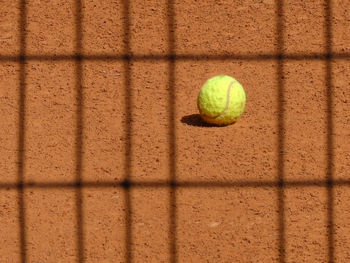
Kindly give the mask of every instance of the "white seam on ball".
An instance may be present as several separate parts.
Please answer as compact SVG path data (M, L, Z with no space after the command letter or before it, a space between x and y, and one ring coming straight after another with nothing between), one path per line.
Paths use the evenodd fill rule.
M227 92L227 96L226 105L224 109L219 115L211 117L212 118L217 118L223 116L226 112L228 108L230 99L230 90L232 86L236 81L232 81L229 86Z

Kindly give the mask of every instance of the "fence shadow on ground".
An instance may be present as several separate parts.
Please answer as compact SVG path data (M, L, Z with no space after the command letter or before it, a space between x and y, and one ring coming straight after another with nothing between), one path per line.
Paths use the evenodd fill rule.
M276 24L277 32L276 39L277 45L276 54L242 55L182 55L176 54L175 46L175 13L173 0L168 0L168 46L169 54L164 56L134 56L130 55L130 18L129 1L123 1L124 9L124 34L125 40L124 55L82 55L82 49L83 39L82 8L80 0L76 0L75 20L76 44L76 54L57 56L26 56L26 0L20 0L20 39L19 44L21 53L17 56L8 56L0 57L0 61L16 61L20 64L19 77L20 92L19 97L18 148L18 161L17 184L0 184L1 188L14 188L18 190L19 200L19 219L21 263L27 262L26 210L24 196L24 189L32 187L50 188L59 187L72 187L76 189L77 233L77 245L78 253L77 262L84 262L84 212L82 208L82 188L91 186L104 188L109 187L122 187L125 191L126 222L125 257L125 262L132 262L132 207L130 193L131 187L167 187L169 191L170 202L169 225L169 246L170 262L177 262L177 241L176 234L177 222L176 199L176 188L183 187L263 187L269 186L278 188L278 209L279 249L278 253L280 262L285 262L285 238L284 191L285 187L300 187L310 185L324 186L327 190L328 232L328 262L334 262L334 244L333 207L334 203L333 184L333 127L331 59L338 58L350 58L350 54L332 54L331 1L325 0L325 38L326 48L323 54L305 54L291 55L283 54L284 45L283 0L276 0ZM275 60L278 64L276 78L278 85L279 104L278 109L278 145L276 151L280 153L277 167L278 181L274 182L203 182L196 183L187 182L176 182L176 165L175 102L175 87L176 83L175 68L176 62L182 60L217 60ZM76 61L76 71L77 116L76 125L76 182L72 184L29 184L24 183L23 167L25 163L25 132L26 62L30 60L63 60ZM126 72L124 82L125 91L127 95L125 112L128 120L125 125L126 149L126 159L124 167L125 178L124 182L107 182L99 184L90 184L82 181L82 160L84 100L82 93L82 64L86 60L116 60L123 61ZM285 145L284 130L284 78L283 67L286 59L291 60L324 60L326 67L325 78L327 97L327 155L326 181L299 182L289 183L284 181L284 151ZM168 82L169 88L169 181L144 184L130 181L131 168L130 164L132 139L131 132L131 111L132 99L129 87L131 82L130 63L134 60L156 60L169 62ZM212 127L203 122L197 113L181 117L181 122L191 126L204 127ZM341 184L350 185L346 180Z

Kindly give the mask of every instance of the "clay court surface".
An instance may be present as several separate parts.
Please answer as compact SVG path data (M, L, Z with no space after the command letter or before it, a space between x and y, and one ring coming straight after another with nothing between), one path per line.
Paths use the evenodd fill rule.
M350 2L341 0L325 1L278 0L218 1L175 0L129 1L96 0L70 1L18 1L2 0L0 7L0 263L123 262L344 262L350 262L350 36ZM197 93L205 80L217 74L226 74L235 77L245 88L247 99L245 112L235 124L225 127L208 126L201 121L196 106Z

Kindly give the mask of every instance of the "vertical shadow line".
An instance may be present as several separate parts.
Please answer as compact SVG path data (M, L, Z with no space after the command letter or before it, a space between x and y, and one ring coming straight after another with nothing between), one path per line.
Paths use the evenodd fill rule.
M18 190L19 228L20 248L20 259L22 263L27 263L26 242L27 238L26 233L26 223L24 193L24 176L25 154L25 115L26 103L25 99L26 95L26 66L25 68L26 60L26 19L27 13L25 0L21 0L20 5L20 15L19 19L20 35L20 49L19 72L19 100L18 133L18 154L17 158L18 162L18 172L17 176Z
M168 22L168 50L169 54L168 75L168 83L169 95L168 99L169 117L169 129L168 133L169 143L169 177L170 181L169 194L169 233L168 231L169 239L169 259L171 263L174 263L178 261L177 256L177 221L176 198L176 138L175 115L175 54L176 49L175 40L175 29L174 25L175 17L174 4L173 0L168 0L167 4Z
M130 185L131 178L132 156L132 106L131 73L131 58L130 35L130 21L129 17L130 13L130 5L129 0L123 0L123 13L124 47L124 63L125 77L124 79L125 97L125 146L124 181L122 184L124 190L125 210L125 262L131 263L133 259L132 248L132 215L131 192L131 183Z
M284 17L283 4L283 0L277 0L277 13L276 17L277 33L277 51L278 55L277 66L277 74L278 96L278 147L277 151L278 155L277 162L277 167L278 185L279 185L277 193L278 197L277 199L278 203L278 218L279 240L279 262L284 263L286 258L285 247L285 217L284 182L284 166L285 130L285 124L284 120L285 116L284 101L284 61L283 57L284 37L284 25L283 21Z
M76 157L76 193L76 212L77 234L77 247L78 253L77 258L77 262L82 263L84 262L84 238L83 217L84 219L83 210L83 197L81 185L82 185L82 174L83 158L82 154L83 150L83 129L84 125L83 121L84 115L83 108L84 102L82 86L83 83L82 68L82 7L81 0L76 0L76 18L75 22L76 26L76 45L75 50L76 54L75 63L76 89Z
M332 70L331 66L332 60L332 35L331 18L332 8L330 0L325 0L325 50L326 54L325 67L325 82L326 86L327 106L327 134L326 132L327 140L326 154L327 162L326 170L327 190L327 209L328 245L328 262L334 262L334 210L333 212L334 207L333 172L333 163L334 159L333 146L333 111L332 104L333 106L332 87Z
M169 62L169 100L169 163L169 176L170 180L169 195L169 204L170 202L169 211L169 244L170 258L170 262L173 263L177 262L177 225L176 186L176 150L175 117L175 97L174 93L175 83L175 62L172 58Z

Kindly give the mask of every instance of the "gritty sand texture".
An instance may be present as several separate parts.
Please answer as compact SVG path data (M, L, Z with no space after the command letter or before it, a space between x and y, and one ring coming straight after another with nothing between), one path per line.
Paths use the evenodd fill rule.
M76 0L3 0L0 4L0 261L7 263L126 262L267 262L313 263L328 262L350 263L350 36L350 1L254 0L183 0L129 0ZM231 75L243 85L247 96L246 110L236 124L225 127L208 126L201 121L196 106L197 93L207 79L218 74Z

